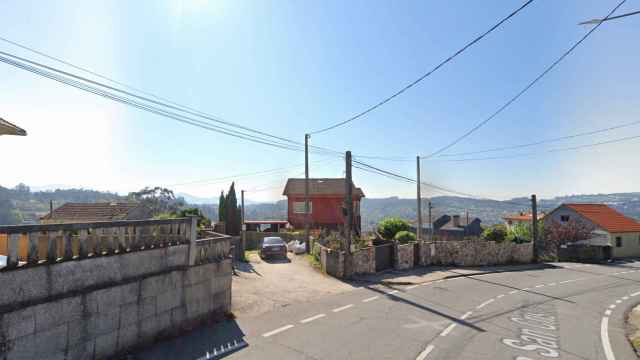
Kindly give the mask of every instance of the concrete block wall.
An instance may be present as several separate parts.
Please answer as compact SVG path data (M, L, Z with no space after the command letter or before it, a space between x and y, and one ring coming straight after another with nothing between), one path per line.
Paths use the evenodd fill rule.
M355 274L371 274L376 272L375 265L375 248L371 246L366 248L360 249L353 253L354 271Z
M0 273L0 358L8 360L21 359L101 359L174 333L208 319L211 314L229 312L231 301L231 260L187 267L187 244L120 255L31 267Z

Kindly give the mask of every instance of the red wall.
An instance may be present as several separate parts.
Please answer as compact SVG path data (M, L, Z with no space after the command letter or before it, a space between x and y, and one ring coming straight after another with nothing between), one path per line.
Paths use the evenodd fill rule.
M338 225L344 225L345 220L342 214L342 209L344 197L326 197L328 196L317 197L311 196L310 199L312 203L311 224L311 228L319 228L323 227L334 228ZM293 212L293 202L304 202L304 196L288 196L288 222L295 228L301 229L304 228L304 222L305 218L304 214L297 214ZM353 222L359 230L360 224L360 214L354 216ZM359 199L354 199L354 212L359 203Z

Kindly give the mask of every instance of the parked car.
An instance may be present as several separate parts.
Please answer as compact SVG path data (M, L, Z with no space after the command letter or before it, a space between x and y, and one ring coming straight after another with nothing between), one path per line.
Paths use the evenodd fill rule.
M262 245L260 249L260 258L268 258L276 256L276 257L287 258L287 246L283 239L279 237L265 237L263 241Z

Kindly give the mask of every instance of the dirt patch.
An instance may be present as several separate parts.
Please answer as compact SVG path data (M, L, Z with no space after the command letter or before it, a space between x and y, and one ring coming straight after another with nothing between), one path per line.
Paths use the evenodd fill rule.
M248 317L253 316L295 303L313 300L326 296L352 290L353 286L339 280L323 274L312 266L304 255L293 255L289 253L287 259L262 260L256 253L247 253L248 263L237 263L236 270L237 275L233 277L232 290L232 310L238 317Z

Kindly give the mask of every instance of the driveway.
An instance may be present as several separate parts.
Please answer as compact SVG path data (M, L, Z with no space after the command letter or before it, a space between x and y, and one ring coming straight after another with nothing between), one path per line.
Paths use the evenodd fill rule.
M236 268L236 274L233 278L232 287L232 311L238 317L250 317L299 303L307 302L328 296L353 290L353 286L326 275L311 266L308 260L302 255L294 255L289 252L287 260L262 260L256 253L251 253L248 257L249 263L238 262Z

